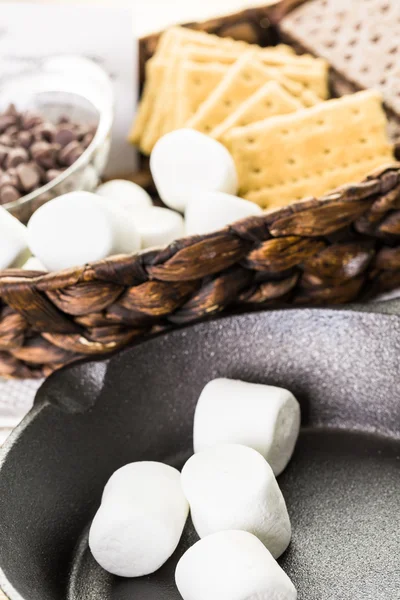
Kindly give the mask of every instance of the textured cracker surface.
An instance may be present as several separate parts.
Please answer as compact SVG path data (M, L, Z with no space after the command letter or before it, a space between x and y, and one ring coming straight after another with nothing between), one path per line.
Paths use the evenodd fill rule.
M146 81L143 96L129 136L132 143L138 144L143 153L150 154L157 140L163 135L173 130L187 125L207 133L214 127L209 125L209 107L215 104L214 94L225 74L242 63L249 52L253 52L254 61L253 76L258 68L259 77L249 92L243 94L243 80L237 80L229 90L235 94L231 99L225 97L222 105L217 102L213 122L217 124L228 116L232 110L222 110L231 107L236 108L241 99L245 99L267 81L272 79L280 82L290 94L295 95L305 107L314 105L327 95L327 63L322 59L315 59L310 56L297 56L289 46L281 44L275 47L262 49L258 46L180 27L172 27L161 36L154 57L149 62L146 69ZM266 70L261 77L262 66Z
M176 98L176 113L175 126L178 128L184 126L189 119L194 115L200 106L217 86L225 75L229 67L224 64L218 63L205 64L193 62L189 60L181 61L179 68L176 87L177 91Z
M196 114L188 121L187 126L191 127L204 133L211 133L213 129L223 121L258 89L264 84L267 79L263 66L256 58L255 54L250 51L242 56L237 62L232 65L216 89L211 93L207 99L200 107Z
M375 88L382 92L386 104L400 115L400 2L395 0L314 0L302 5L285 17L280 27L282 31L309 51L327 59L331 65L348 79L363 88Z
M393 148L388 142L386 128L387 124L379 93L372 91L366 91L339 99L327 101L309 109L281 116L233 130L225 136L226 143L234 158L238 171L240 192L247 198L265 207L284 205L311 195L319 196L341 185L357 181L376 167L393 161Z
M274 81L270 81L265 84L244 102L213 131L213 136L217 139L222 140L226 132L235 127L243 127L255 122L263 120L273 116L285 114L302 109L303 105L295 97L291 95L278 83Z

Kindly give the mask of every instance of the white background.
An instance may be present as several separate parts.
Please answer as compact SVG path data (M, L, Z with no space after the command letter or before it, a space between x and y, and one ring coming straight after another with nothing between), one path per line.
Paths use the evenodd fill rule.
M264 6L275 3L275 0L81 0L80 4L107 5L115 7L122 6L128 7L132 10L133 18L133 30L139 36L158 31L172 24L203 20L257 6ZM61 4L73 4L75 2L54 0L27 0L34 4L45 3L54 5Z

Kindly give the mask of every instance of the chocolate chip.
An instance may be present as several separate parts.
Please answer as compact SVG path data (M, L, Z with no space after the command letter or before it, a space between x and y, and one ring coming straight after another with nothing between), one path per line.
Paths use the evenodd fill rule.
M0 188L5 187L3 186L9 185L18 188L19 184L19 182L15 169L9 169L9 170L3 173L0 180Z
M90 145L94 138L94 133L90 132L83 137L82 142L83 147L86 148Z
M8 147L1 144L0 145L0 165L3 165L5 159L8 155L9 149Z
M29 148L32 142L32 134L28 131L23 130L18 133L17 140L20 145L25 148Z
M86 134L90 132L90 128L85 125L81 125L75 128L76 138L80 141L83 139Z
M21 115L21 124L23 129L28 130L29 130L43 122L43 118L39 115L38 114L27 111Z
M10 185L6 185L0 188L0 203L3 204L9 203L18 200L21 196L20 192L14 187Z
M51 169L47 171L46 176L46 181L49 182L56 178L60 175L62 174L63 170L57 169Z
M6 159L5 164L6 168L9 169L17 166L22 163L25 163L29 161L29 154L25 148L20 147L18 148L14 148L9 151Z
M5 146L12 147L13 147L15 143L11 137L6 134L2 134L1 136L0 134L0 143Z
M67 146L71 142L76 140L77 136L75 132L69 127L62 124L58 131L55 135L54 140L57 143L62 147Z
M12 138L15 138L17 135L19 131L19 129L16 125L12 125L6 129L4 133Z
M45 141L40 141L33 143L30 149L32 157L38 164L46 169L55 168L56 154L55 150L51 144Z
M43 183L47 183L46 176L47 169L44 168L37 163L35 162L30 163L33 165L34 165L39 175L40 181L43 185Z
M16 117L12 115L8 115L3 113L0 117L0 133L2 133L9 127L15 125L16 121Z
M21 195L27 193L56 178L79 158L92 140L96 130L95 126L72 121L68 116L61 116L55 125L39 114L31 111L19 113L14 105L10 105L0 116L0 203L12 201Z
M37 167L34 163L29 163L27 164L20 164L16 169L17 174L20 186L23 191L27 192L32 190L36 188L40 182L40 173Z
M82 155L84 150L80 143L76 141L73 141L59 151L58 156L58 160L61 165L70 166Z
M39 141L43 140L49 142L53 142L54 138L57 133L57 128L50 123L43 123L38 125L32 129L32 133L35 140Z

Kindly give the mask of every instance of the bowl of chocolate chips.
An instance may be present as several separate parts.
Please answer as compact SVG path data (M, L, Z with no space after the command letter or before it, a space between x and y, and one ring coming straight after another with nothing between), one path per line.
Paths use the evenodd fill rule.
M108 159L113 118L113 94L111 81L103 69L88 59L72 56L56 56L32 65L32 69L8 77L2 81L0 96L0 204L20 220L26 223L37 208L54 197L76 190L92 191L97 187Z

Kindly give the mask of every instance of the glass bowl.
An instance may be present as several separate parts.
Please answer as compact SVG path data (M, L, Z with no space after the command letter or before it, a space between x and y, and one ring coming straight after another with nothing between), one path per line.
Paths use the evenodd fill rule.
M37 208L54 197L75 190L93 191L99 183L108 159L111 141L114 106L112 83L105 71L90 60L75 56L57 56L39 61L29 70L22 73L1 77L0 110L5 110L10 103L15 103L17 110L31 110L39 112L52 122L56 122L60 116L65 115L76 121L98 126L94 138L82 155L69 167L53 180L19 199L1 206L6 209L25 224Z

